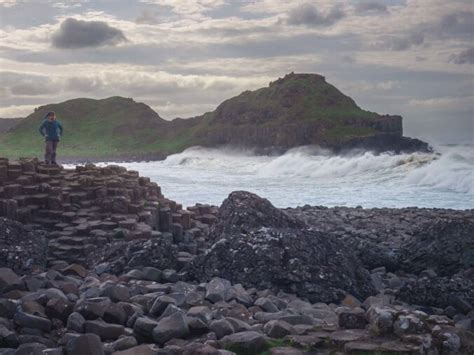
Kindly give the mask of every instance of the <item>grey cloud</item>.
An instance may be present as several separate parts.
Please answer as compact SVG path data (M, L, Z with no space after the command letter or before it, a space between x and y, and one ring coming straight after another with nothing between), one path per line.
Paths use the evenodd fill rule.
M385 47L388 47L388 49L396 51L401 51L410 49L411 47L418 46L423 44L425 39L424 34L420 32L415 32L408 35L402 37L398 37L390 38L385 42Z
M102 21L87 21L77 20L73 18L68 18L63 22L58 30L52 35L52 43L54 47L64 49L94 47L98 47L108 45L114 45L127 40L125 36L121 30L113 27Z
M365 15L376 14L387 13L387 7L385 4L378 2L361 2L355 5L355 12L360 15Z
M470 11L460 12L448 14L442 17L438 25L437 25L439 34L443 36L467 37L472 40L472 38L474 31L474 12Z
M334 7L326 14L320 13L316 7L308 3L299 6L290 11L289 15L287 19L287 24L292 25L303 25L317 27L325 27L330 26L345 17L345 13L338 7Z
M451 56L450 61L456 64L474 64L474 46L470 48L465 50L456 55Z
M99 90L103 87L103 81L98 78L76 77L72 77L66 80L66 88L71 91L88 92Z
M59 92L60 89L56 86L50 78L46 76L21 74L12 72L0 72L0 80L2 87L12 94L20 96L36 96L55 93Z

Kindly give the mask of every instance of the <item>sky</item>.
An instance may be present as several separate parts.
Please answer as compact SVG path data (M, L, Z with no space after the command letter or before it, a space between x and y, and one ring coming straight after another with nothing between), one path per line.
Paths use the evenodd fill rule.
M398 114L404 116L404 134L425 139L433 143L473 143L474 139L474 28L474 2L470 0L390 0L368 1L340 0L94 0L60 1L37 0L33 1L0 0L0 117L25 117L38 106L79 97L102 98L113 96L131 97L150 106L164 119L192 117L214 109L221 102L246 90L257 89L290 72L318 73L325 76L326 80L354 99L362 108L384 114Z

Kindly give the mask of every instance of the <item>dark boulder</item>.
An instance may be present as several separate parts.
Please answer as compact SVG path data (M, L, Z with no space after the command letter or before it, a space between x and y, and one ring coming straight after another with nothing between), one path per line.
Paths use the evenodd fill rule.
M232 193L223 203L219 210L218 222L211 228L210 239L215 242L206 253L195 260L189 274L200 280L209 280L216 276L227 279L234 283L242 283L245 287L274 288L297 294L314 302L320 301L329 302L340 300L346 292L363 299L374 292L368 273L351 251L335 238L329 238L323 233L313 231L305 226L304 222L290 216L273 206L269 201L251 193L241 191Z

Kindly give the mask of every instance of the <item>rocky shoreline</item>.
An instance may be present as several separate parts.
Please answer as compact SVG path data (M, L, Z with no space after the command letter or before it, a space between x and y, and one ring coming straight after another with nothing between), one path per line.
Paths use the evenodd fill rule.
M163 196L158 185L132 171L117 166L97 167L91 164L70 169L42 165L35 158L16 161L0 160L0 354L347 354L472 354L474 350L474 211L416 208L394 209L374 209L310 206L278 210L268 201L245 191L233 192L220 207L197 204L187 209Z

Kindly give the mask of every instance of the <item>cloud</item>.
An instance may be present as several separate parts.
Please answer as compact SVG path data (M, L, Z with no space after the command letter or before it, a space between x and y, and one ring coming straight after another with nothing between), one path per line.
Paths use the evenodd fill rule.
M443 16L437 25L439 34L444 36L465 37L472 39L474 28L474 11L466 11L464 12L457 12L448 14Z
M303 25L315 27L325 27L330 26L334 24L338 21L345 17L345 13L338 7L333 7L329 12L325 13L319 12L317 8L309 3L305 3L294 8L290 11L287 20L287 25Z
M425 37L423 33L419 32L415 32L413 33L399 37L393 37L389 39L385 44L385 46L394 51L402 51L410 49L412 47L421 45L425 42Z
M465 50L456 55L451 56L450 61L456 64L474 64L474 46L470 48Z
M361 2L355 5L355 10L356 14L360 15L364 15L381 14L388 13L386 5L382 3L378 2Z
M141 14L135 20L136 23L139 24L156 24L158 21L157 17L155 12L146 9L141 12Z
M100 21L87 21L77 20L73 18L67 18L63 22L58 30L52 35L52 43L54 47L64 49L78 48L93 47L97 47L109 45L116 45L121 42L128 41L121 30L110 26L106 22Z
M39 75L23 74L5 71L0 73L0 81L4 90L3 95L1 96L7 97L11 95L20 96L40 96L59 92L59 88L55 84L52 79L47 76Z

